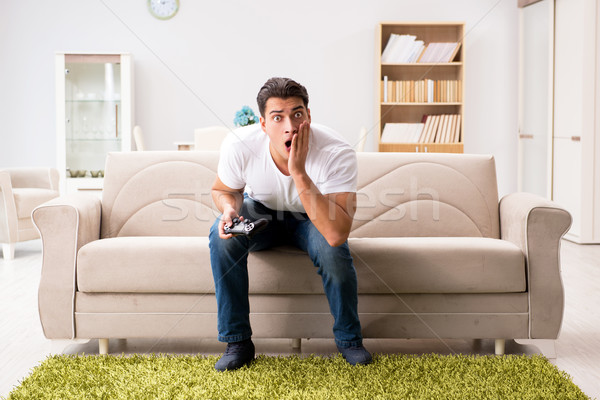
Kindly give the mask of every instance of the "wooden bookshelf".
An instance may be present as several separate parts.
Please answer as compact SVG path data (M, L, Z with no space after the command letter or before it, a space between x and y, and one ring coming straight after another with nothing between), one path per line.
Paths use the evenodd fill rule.
M382 22L378 26L376 49L377 53L376 79L377 93L376 119L378 123L378 143L379 151L424 152L437 152L462 153L464 140L464 117L463 113L464 93L464 47L462 43L464 32L464 22ZM441 142L437 141L423 143L381 141L386 123L422 123L425 115L457 115L461 117L457 127L459 135L453 135L457 139L450 142ZM382 62L382 53L393 35L413 35L426 46L432 43L458 43L458 49L448 62L396 62L392 61ZM387 83L384 86L384 76Z

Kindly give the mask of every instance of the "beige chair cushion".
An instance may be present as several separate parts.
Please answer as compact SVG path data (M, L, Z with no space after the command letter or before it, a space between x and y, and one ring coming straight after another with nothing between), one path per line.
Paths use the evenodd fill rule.
M521 251L514 245L505 241L483 238L369 238L349 240L359 280L359 294L417 293L489 293L522 292L526 289L524 259ZM77 268L78 291L92 293L214 293L214 283L209 259L208 237L122 237L94 241L82 247L78 253ZM307 255L303 252L292 247L283 246L267 251L251 253L249 259L250 294L323 294L321 280Z
M32 210L41 204L58 196L58 192L54 190L34 188L13 188L13 192L18 219L30 219Z

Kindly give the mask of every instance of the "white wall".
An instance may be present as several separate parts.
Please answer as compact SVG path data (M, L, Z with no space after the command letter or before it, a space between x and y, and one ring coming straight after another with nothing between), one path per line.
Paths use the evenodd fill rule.
M354 0L284 2L272 0L207 2L195 0L182 0L179 12L172 20L160 21L150 16L145 0L22 0L5 3L0 18L0 167L55 165L54 52L131 52L135 65L135 120L144 130L146 146L151 150L174 150L173 141L193 141L193 128L222 123L231 126L234 112L246 103L256 110L255 97L261 85L271 76L290 76L308 87L313 120L333 127L355 144L361 126L374 127L375 101L374 73L376 24L381 21L466 21L465 152L494 154L496 158L500 195L516 190L518 13L515 1L481 0L377 0L369 2ZM375 150L375 139L372 134L366 150Z

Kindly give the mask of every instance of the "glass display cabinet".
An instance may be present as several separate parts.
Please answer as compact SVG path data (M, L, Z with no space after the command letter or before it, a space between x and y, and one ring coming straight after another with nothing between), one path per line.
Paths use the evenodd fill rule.
M133 123L133 68L130 54L74 54L56 53L57 158L58 168L61 174L61 193L69 193L84 191L101 194L105 161L108 152L131 151L131 134Z

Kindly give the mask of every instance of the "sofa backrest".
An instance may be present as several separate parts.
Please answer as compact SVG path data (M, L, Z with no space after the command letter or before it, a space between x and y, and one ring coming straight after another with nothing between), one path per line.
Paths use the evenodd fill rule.
M454 236L499 237L498 197L494 158L482 155L409 153L376 153L362 152L357 154L359 170L358 177L357 210L350 237L439 236ZM186 151L154 152L110 153L106 163L102 207L102 237L133 236L206 236L219 213L212 202L211 189L216 175L219 153L211 151Z
M391 237L454 236L499 238L498 196L494 157L487 155L429 153L367 153L358 153L358 170L357 210L350 237Z
M109 153L106 163L104 184L102 198L101 238L124 236L207 236L210 228L219 213L214 207L211 195L211 190L217 171L219 152L173 151L158 152L154 151L124 153Z

